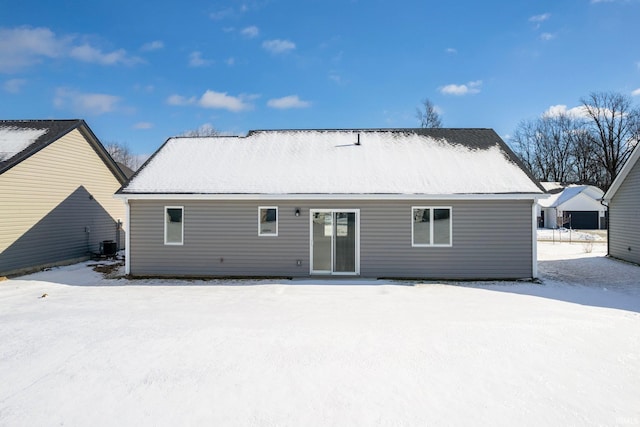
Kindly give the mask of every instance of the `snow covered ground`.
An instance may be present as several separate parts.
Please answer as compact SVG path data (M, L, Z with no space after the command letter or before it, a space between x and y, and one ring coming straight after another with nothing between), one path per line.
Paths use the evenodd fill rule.
M493 282L485 283L423 283L359 281L184 281L107 279L84 263L0 282L0 426L66 425L74 426L129 425L295 425L509 425L588 425L640 426L640 267L603 257L607 245L594 244L590 253L584 243L538 243L542 283Z

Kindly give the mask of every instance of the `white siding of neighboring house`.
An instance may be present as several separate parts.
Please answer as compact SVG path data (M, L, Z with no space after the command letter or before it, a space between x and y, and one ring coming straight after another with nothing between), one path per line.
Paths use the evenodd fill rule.
M557 207L557 215L562 217L563 212L572 211L598 211L599 223L602 223L602 218L604 218L606 209L601 203L583 192Z
M112 196L121 185L79 130L75 129L64 136L0 175L0 274L55 263L86 257L89 251L98 251L99 241L116 238L115 223L117 219L125 220L125 207L122 201Z
M550 207L540 206L540 204L544 204L544 199L542 199L537 208L538 216L540 216L540 212L544 210L544 227L549 228L555 228L560 225L557 221L557 217L562 217L564 212L573 211L598 211L599 223L602 224L602 220L605 216L606 208L595 198L601 198L603 194L597 194L592 191L585 190L576 195L565 202L555 207Z

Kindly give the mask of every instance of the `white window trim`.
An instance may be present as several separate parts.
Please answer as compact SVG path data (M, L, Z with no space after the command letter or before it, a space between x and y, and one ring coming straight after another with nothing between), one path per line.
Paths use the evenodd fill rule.
M453 247L453 234L452 230L453 226L453 210L451 206L411 206L411 243L412 247ZM433 244L434 234L433 230L434 224L433 218L435 209L448 209L450 213L449 230L449 234L450 240L448 244ZM428 244L424 243L420 243L416 244L414 238L414 209L430 209L430 239L431 243Z
M258 206L258 216L257 220L258 226L258 236L263 237L277 237L279 229L279 212L277 206ZM275 209L276 213L276 221L275 233L262 233L261 228L261 209Z
M184 206L164 206L163 214L164 230L164 244L167 245L179 246L184 245L184 233L185 213ZM182 209L181 233L181 242L167 242L167 209Z
M337 208L333 209L327 208L309 209L309 234L310 254L309 271L310 275L352 276L360 276L360 209L356 208ZM355 228L356 226L355 245L355 272L337 272L333 271L333 267L335 254L335 247L334 245L335 233L332 233L331 244L331 270L314 270L313 261L314 257L313 253L314 249L313 222L313 217L314 213L331 213L332 215L337 212L344 213L355 213L356 217ZM336 226L332 221L332 227Z

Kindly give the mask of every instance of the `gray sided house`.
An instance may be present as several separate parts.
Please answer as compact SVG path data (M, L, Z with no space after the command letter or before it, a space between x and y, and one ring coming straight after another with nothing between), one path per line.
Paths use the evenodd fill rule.
M609 189L604 195L603 200L608 206L609 217L608 252L610 256L638 264L640 264L640 225L638 218L640 211L640 144L634 150Z
M88 258L89 252L97 252L103 240L118 240L123 233L118 228L117 219L125 219L125 207L121 200L114 199L113 195L126 181L125 176L84 121L80 120L27 120L15 121L1 120L0 125L0 276L22 273L52 265L69 263Z
M126 272L136 276L281 276L289 277L336 276L379 278L418 278L463 279L526 278L536 277L536 201L544 192L498 135L491 129L358 129L354 130L280 130L250 131L247 136L183 137L169 139L116 195L125 200L128 214Z

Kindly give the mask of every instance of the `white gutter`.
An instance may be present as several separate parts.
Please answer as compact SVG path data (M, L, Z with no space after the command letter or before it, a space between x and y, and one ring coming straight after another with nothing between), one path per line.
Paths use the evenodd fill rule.
M537 200L549 196L544 193L516 193L494 194L306 194L226 194L162 193L121 193L114 196L125 200L532 200Z

